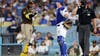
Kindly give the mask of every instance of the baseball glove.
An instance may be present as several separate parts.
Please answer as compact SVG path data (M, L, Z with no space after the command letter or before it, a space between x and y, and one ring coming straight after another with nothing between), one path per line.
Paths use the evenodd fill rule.
M70 29L72 25L72 21L68 20L63 23L63 24L66 29Z

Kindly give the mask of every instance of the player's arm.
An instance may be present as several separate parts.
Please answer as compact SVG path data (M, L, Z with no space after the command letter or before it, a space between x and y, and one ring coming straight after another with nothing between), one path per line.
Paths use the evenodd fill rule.
M94 29L94 33L98 32L97 31L96 22L96 16L94 11L93 10L91 14L93 25Z
M61 15L67 19L69 17L69 13L67 9L68 8L64 8L64 9L60 11ZM66 29L69 29L70 27L71 26L67 24L70 22L65 21L63 24Z
M94 31L95 34L97 32L96 23L96 18L95 18L91 21L93 21Z
M80 7L76 7L72 12L72 14L76 15L77 13L78 15L77 11L78 13L78 8Z
M77 6L76 7L72 12L72 14L75 14L73 15L78 14L79 14L80 9L78 8L81 8L81 2L78 2Z

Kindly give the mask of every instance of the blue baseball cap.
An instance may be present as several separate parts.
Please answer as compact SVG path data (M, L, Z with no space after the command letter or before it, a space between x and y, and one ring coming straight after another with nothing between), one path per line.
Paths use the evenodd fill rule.
M65 0L56 0L56 2L59 2L62 6L64 2L64 1Z

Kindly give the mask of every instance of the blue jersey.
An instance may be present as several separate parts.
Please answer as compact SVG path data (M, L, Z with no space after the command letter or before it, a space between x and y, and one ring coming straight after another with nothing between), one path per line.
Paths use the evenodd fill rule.
M66 18L64 16L67 11L68 10L64 7L61 7L57 9L56 17L57 23L57 24L61 22L66 20Z

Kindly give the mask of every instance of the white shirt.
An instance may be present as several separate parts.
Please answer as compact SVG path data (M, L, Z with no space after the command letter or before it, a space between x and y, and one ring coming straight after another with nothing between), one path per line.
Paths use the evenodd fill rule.
M4 22L5 18L4 20L4 17L0 17L0 22Z
M48 22L50 18L50 17L51 16L47 15L44 17Z
M46 47L47 45L49 47L51 43L51 41L49 40L45 40Z
M19 44L24 40L21 38L25 38L25 35L20 33L19 33L16 38L17 40L18 38L17 43Z
M99 46L98 45L94 46L96 47L90 46L90 51L98 51L99 50Z
M44 52L48 51L48 47L46 46L39 46L37 49L39 53L46 53Z
M28 53L32 54L36 54L37 50L38 49L33 49L30 45L28 48Z

